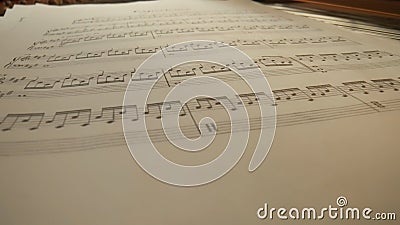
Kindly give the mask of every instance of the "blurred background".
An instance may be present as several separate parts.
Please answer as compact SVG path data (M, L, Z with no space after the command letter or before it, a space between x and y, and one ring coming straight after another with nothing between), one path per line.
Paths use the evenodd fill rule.
M254 0L256 1L290 13L307 17L355 31L384 37L393 39L400 40L400 0ZM0 16L3 16L8 8L12 8L16 4L22 4L26 5L38 3L53 5L86 4L113 3L131 2L136 0L0 0Z

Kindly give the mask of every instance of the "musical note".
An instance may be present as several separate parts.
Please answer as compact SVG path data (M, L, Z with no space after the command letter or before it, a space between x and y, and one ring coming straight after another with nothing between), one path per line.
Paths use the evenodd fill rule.
M108 51L108 56L124 56L129 55L132 50L131 49L119 50L117 49L113 50L115 49L111 49L109 50Z
M136 47L134 50L135 53L138 54L151 54L156 52L160 49L159 47L149 48L142 48Z
M39 81L39 77L35 78L37 79L30 80L25 86L24 89L50 89L54 88L55 85L60 82L60 80L56 80L47 82L43 81Z
M125 77L129 76L132 72L122 72L104 73L104 71L99 75L97 77L97 84L102 84L119 83L124 83L125 81Z
M376 87L370 84L365 81L353 81L351 82L344 82L345 89L350 92L361 92L364 94L369 94L369 91L372 90L376 90L380 91L379 87Z
M267 67L272 66L293 66L293 64L292 60L289 59L281 56L262 56L262 58L257 61Z
M205 104L207 109L209 109L213 108L213 105L216 105L217 101L216 100L212 98L207 97L205 98L196 98L196 100L197 104L196 109L200 109L203 108L203 104ZM215 104L211 104L212 101Z
M56 55L50 56L47 60L47 62L56 62L65 61L69 61L73 55L74 54L71 54L67 55Z
M298 88L289 88L285 89L273 90L273 93L275 97L275 100L277 101L284 100L282 101L289 100L302 100L307 99L307 100L311 99L307 94Z
M134 73L136 74L132 77L132 81L139 81L154 80L158 79L163 73L162 71L158 71L154 73L146 73L146 74L142 72L140 73Z
M236 62L232 62L232 66L239 70L244 70L258 68L258 65L256 63L252 63ZM228 64L227 66L229 66Z
M74 78L73 79L71 74L65 78L64 79L61 85L61 88L65 88L76 87L88 86L89 85L91 80L94 79L94 76L91 76L86 79Z
M186 112L182 105L180 101L171 101L169 102L164 102L147 104L144 113L147 115L152 115L153 118L160 119L164 114L171 113L169 114L179 113L179 116L185 116Z
M400 82L393 79L376 79L371 81L376 84L379 88L383 89L384 88L389 89L393 89L394 91L398 91L400 86ZM383 91L382 89L381 92Z
M215 105L223 105L227 106L228 110L237 110L237 107L236 106L231 99L225 96L221 96L219 97L215 97L216 100Z
M15 92L13 91L5 91L7 92L0 91L0 99L4 97L8 97L13 95L12 94Z
M50 124L55 124L55 128L62 128L67 124L79 124L82 126L86 126L90 125L91 119L91 109L79 109L81 110L76 110L64 111L56 112L51 120L47 120L46 123Z
M0 85L4 84L11 85L17 85L21 83L27 79L26 75L21 77L13 76L9 78L7 74L0 74Z
M138 111L136 105L130 105L126 106L122 106L106 107L102 108L101 114L95 117L95 119L105 121L110 124L115 122L117 119L121 119L123 114L126 115L126 118L132 121L134 121L138 120L139 114L138 116Z
M183 77L196 76L196 68L184 69L186 68L179 68L175 69L171 68L166 72L170 77L174 78L179 77L179 78Z
M11 130L20 123L25 124L29 127L29 130L34 130L38 129L43 119L44 115L44 113L25 113L23 114L9 114L1 121L0 126L3 132L4 131L9 131Z
M78 60L80 59L84 59L97 58L102 57L105 52L104 50L100 50L100 51L89 52L83 53L85 52L82 52L78 54L77 54L75 58Z
M322 84L324 85L320 85L308 86L306 87L310 93L311 94L309 94L311 98L308 100L312 101L316 98L323 97L334 96L338 96L342 94L343 97L347 97L348 96L344 93L339 92L338 89L333 86L329 84Z

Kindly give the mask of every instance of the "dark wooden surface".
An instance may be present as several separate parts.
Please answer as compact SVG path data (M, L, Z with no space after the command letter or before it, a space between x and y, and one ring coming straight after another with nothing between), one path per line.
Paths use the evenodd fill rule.
M0 16L3 16L7 8L11 8L16 4L24 4L26 5L38 3L53 5L59 5L80 4L86 4L107 3L113 3L130 2L137 1L135 0L0 0Z
M286 7L299 10L309 14L320 15L324 15L336 18L339 20L344 20L350 23L353 21L356 24L363 23L378 27L391 29L400 31L400 0L254 0L267 4L279 4Z

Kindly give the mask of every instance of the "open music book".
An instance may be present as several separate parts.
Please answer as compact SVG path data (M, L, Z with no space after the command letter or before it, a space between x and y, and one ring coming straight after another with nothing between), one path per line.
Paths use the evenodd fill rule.
M302 207L334 204L338 196L346 196L350 206L368 206L381 211L398 211L400 185L398 171L400 120L400 47L397 41L359 34L306 18L285 13L251 1L164 0L110 5L87 5L56 7L46 5L16 6L1 19L0 90L0 224L252 224L270 222L261 220L256 215L257 209L267 202L275 206ZM124 135L123 124L133 126L146 116L147 131L161 155L178 164L195 165L209 162L221 155L231 134L229 111L245 108L249 114L250 136L245 153L235 167L222 177L207 184L191 187L174 186L160 181L146 173L131 155L125 137L131 135L140 140L144 132L132 132ZM223 46L235 47L248 55L255 64L232 59L229 65L221 65L211 62L192 62L149 73L136 73L141 64L152 55L167 49L173 52L201 50ZM235 88L237 96L196 97L187 102L165 100L165 96L181 83L191 78L203 76L219 79ZM168 141L161 125L164 107L167 113L179 114L180 128L185 136L193 139L215 133L215 140L204 151L188 153L180 150ZM276 127L274 140L267 157L252 173L248 169L261 130L259 110L260 104L276 108ZM271 93L254 93L234 71L261 69L271 87ZM133 97L155 82L146 105L124 104L125 92ZM183 49L170 48L175 44L194 40L210 40L213 44L205 46L189 46ZM275 220L273 224L310 223L306 220ZM198 82L192 87L207 90L209 83ZM214 122L200 123L203 117L212 117ZM136 85L134 90L127 89L129 82ZM331 224L330 218L316 222ZM235 120L236 125L246 120Z

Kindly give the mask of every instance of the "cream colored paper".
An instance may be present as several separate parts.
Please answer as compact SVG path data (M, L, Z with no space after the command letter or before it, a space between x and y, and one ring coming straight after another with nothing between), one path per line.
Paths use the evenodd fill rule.
M377 211L399 212L398 138L399 128L399 79L400 51L398 42L349 32L329 25L284 13L256 3L244 1L152 1L127 4L56 7L36 5L27 17L2 36L0 62L3 67L0 73L0 176L2 180L0 191L0 220L2 224L258 224L333 223L330 219L311 221L281 220L265 221L257 219L256 210L267 202L276 207L324 207L330 204L334 205L338 196L346 196L351 207L370 207ZM124 91L135 69L150 55L165 46L189 40L205 40L222 41L238 48L254 59L267 78L274 92L278 118L275 140L267 158L255 172L249 173L248 167L258 131L253 130L247 152L234 169L217 181L202 186L186 188L168 185L153 178L140 168L129 153L123 135L121 117ZM232 74L205 63L193 63L168 72L154 91L149 118L150 128L158 129L157 105L174 84L185 79L181 74L195 70L195 76L210 75L220 77L240 91L250 113L258 113L252 108L258 104L271 104L266 99L257 99ZM229 134L219 134L212 147L199 154L184 154L161 141L162 154L174 161L189 164L206 162L218 156ZM202 117L212 115L224 121L224 112L213 103L202 101L202 110L197 110L195 105L188 106L197 122ZM196 136L193 120L183 116L183 123L191 134ZM344 221L346 223L376 223L372 221ZM132 112L132 118L143 115ZM131 82L147 82L144 76L142 80Z

